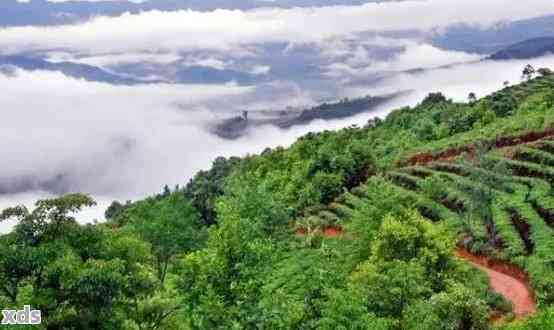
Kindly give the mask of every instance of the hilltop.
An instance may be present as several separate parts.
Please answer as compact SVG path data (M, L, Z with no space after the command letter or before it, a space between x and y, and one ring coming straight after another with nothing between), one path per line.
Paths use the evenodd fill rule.
M216 124L212 130L214 133L223 138L230 139L235 139L247 133L250 128L266 125L270 125L284 129L300 125L306 125L316 120L329 120L346 118L363 113L369 113L375 111L389 102L405 93L400 92L391 94L379 96L368 96L360 98L350 99L346 98L334 103L325 103L309 108L300 110L290 109L279 111L244 112L242 116L237 116L222 121Z
M524 59L528 59L543 56L554 52L554 37L543 37L541 38L536 38L527 40L510 46L498 51L490 56L490 59L497 60Z
M94 203L88 195L75 194L39 202L35 210L17 207L4 211L0 218L17 217L20 222L13 233L0 237L0 273L5 284L0 297L8 307L30 303L44 311L44 325L55 328L166 329L463 329L542 329L554 326L554 266L550 260L554 250L554 198L554 75L548 70L537 70L542 75L535 77L531 71L524 81L478 99L473 93L467 102L454 102L440 93L432 93L416 106L394 110L384 119L373 119L363 126L308 134L288 148L267 149L259 155L216 159L211 169L199 172L185 187L168 188L152 198L123 204L115 201L106 212L107 223L79 226L71 214ZM524 315L534 308L523 311L492 290L486 274L456 256L456 250L503 265L531 287L538 310L536 315ZM506 323L495 325L490 321L501 316Z

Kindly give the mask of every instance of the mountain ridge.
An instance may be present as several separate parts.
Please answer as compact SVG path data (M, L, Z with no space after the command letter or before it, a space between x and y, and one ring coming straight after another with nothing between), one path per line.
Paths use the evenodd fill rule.
M554 37L541 37L526 40L509 46L503 49L498 51L490 56L489 59L496 60L526 59L534 58L554 53Z

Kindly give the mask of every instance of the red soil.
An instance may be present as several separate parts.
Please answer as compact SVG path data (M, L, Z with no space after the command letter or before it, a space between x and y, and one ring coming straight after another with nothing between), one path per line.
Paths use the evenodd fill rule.
M435 153L428 152L416 154L411 157L400 165L423 165L435 161L444 160L458 156L464 153L470 153L474 152L475 146L473 145L467 145L456 148L452 148ZM554 128L549 128L543 131L533 131L520 135L500 137L493 141L496 148L500 148L538 141L547 137L554 136Z
M516 266L494 260L484 256L477 256L461 248L456 251L456 255L460 258L471 264L475 267L487 273L492 289L503 296L513 304L513 312L516 318L520 318L531 315L536 313L537 308L533 292L530 286L528 275ZM344 234L343 228L337 227L328 227L323 230L323 235L328 238L337 237ZM301 228L296 230L296 235L306 235L306 229ZM500 315L493 315L493 320L499 319Z
M301 236L303 236L307 234L307 230L304 228L298 228L297 230L296 228L295 234Z
M343 232L341 228L331 227L326 227L323 232L324 236L329 238L334 237L340 236L344 233Z
M337 237L342 235L344 233L343 232L342 228L338 227L325 227L322 232L324 237L329 238ZM296 234L302 236L306 235L308 231L304 228L300 228L296 230Z
M459 248L456 253L458 257L465 260L474 266L486 272L490 279L492 289L503 296L508 300L512 302L514 308L513 312L516 317L522 317L534 314L537 309L532 289L530 287L527 274L520 269L512 265L496 261L486 257L474 255L467 251Z

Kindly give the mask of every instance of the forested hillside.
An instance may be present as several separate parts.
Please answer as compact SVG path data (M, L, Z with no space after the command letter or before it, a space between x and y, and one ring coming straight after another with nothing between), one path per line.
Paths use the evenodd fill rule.
M543 37L541 38L536 38L527 40L510 46L495 53L490 56L491 59L496 60L525 59L543 56L552 53L554 50L554 37Z
M74 194L37 202L35 210L17 206L3 211L0 219L16 218L19 222L13 232L0 237L0 300L3 306L19 309L26 305L42 310L43 329L491 329L554 329L554 73L527 67L522 82L481 98L471 92L466 103L453 102L440 93L429 94L418 106L398 109L383 119L372 119L364 126L308 134L288 148L267 149L263 154L231 159L218 158L209 170L199 172L184 188L164 189L163 193L144 200L125 203L114 202L106 213L106 223L78 225L74 213L95 203L88 195ZM509 301L489 288L488 276L457 256L462 251L518 268L533 291L539 311L534 315L517 315Z

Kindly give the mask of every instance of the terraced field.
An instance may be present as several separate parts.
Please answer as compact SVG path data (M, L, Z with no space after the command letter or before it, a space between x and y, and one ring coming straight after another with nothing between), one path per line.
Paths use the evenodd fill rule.
M412 157L408 165L398 167L381 175L390 189L402 193L421 214L433 222L444 222L450 230L457 235L459 246L475 254L488 256L493 259L510 263L522 269L528 274L531 286L535 291L538 304L554 304L554 189L554 139L550 130L501 139L484 150L476 146L462 147L460 152L442 152L439 157ZM364 202L370 179L367 184L355 188L339 197L335 202L314 212L309 218L299 220L297 226L315 228L339 228L347 224L349 219Z

